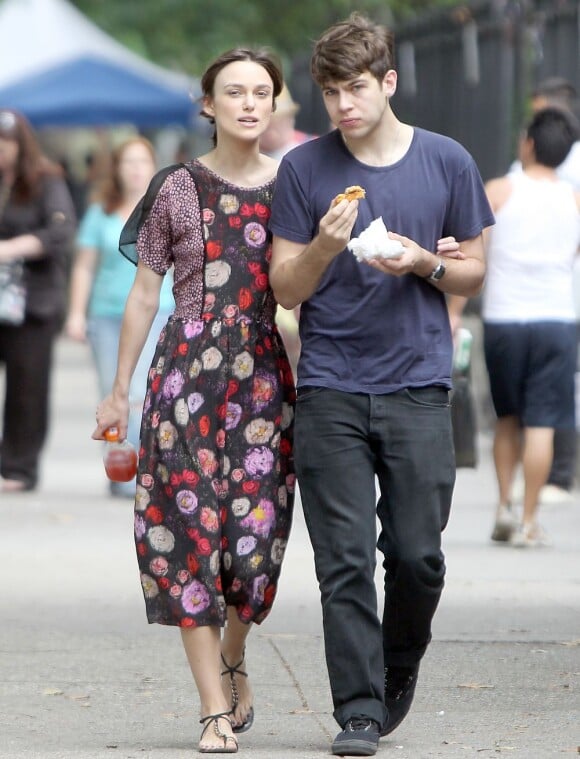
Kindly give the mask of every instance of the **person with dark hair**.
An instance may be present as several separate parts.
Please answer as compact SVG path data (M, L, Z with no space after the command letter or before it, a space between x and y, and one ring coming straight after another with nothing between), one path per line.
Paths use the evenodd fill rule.
M575 482L577 454L577 430L573 428L557 428L554 434L554 454L546 485L542 488L539 498L540 503L563 502L574 500L570 492ZM570 81L562 77L550 77L541 81L532 92L531 105L533 113L550 106L563 108L572 114L576 119L580 118L580 109L577 91ZM566 157L556 170L559 178L570 183L576 192L580 192L580 139L577 138ZM573 282L575 298L576 322L580 323L580 271L578 261L573 270Z
M357 13L327 29L315 44L310 67L335 130L294 149L281 160L272 209L273 255L270 276L276 297L286 309L301 303L300 322L302 346L299 363L296 423L296 469L321 592L325 647L335 718L341 728L332 745L334 755L374 755L380 738L396 729L411 708L421 660L431 639L431 623L443 588L445 567L440 538L449 516L456 473L449 404L453 344L444 293L474 295L481 289L485 271L482 230L494 222L473 157L454 140L401 122L390 107L397 85L392 32ZM382 528L377 545L384 555L385 603L382 624L378 614L375 581L377 515ZM361 263L347 247L357 236L357 251L365 233L375 241ZM447 244L441 238L454 235L462 253L441 258ZM375 236L368 227L382 221L391 232ZM356 185L359 199L348 201L348 189ZM378 480L380 495L377 504L374 481Z
M71 275L69 306L65 327L66 335L78 341L89 340L97 372L100 393L103 398L111 391L115 373L120 331L126 300L135 276L135 267L119 254L118 243L123 225L146 190L156 170L155 150L150 141L139 135L124 140L112 153L110 173L98 190L95 199L82 218L77 237L77 251ZM131 384L128 440L138 447L141 416L148 372L158 336L174 307L171 276L167 276L162 285L159 308L133 375ZM135 481L125 483L109 482L110 493L115 496L135 498Z
M497 416L493 450L499 498L491 539L521 547L545 546L549 540L537 520L539 494L550 472L555 428L575 428L575 398L574 379L577 357L577 342L572 283L572 270L580 239L580 196L570 184L558 178L557 171L577 138L577 125L566 111L556 108L545 108L535 114L526 128L519 147L522 170L490 181L485 188L496 217L496 225L487 238L488 273L483 295L484 350L493 403ZM515 470L522 461L524 484L523 518L520 525L511 507L510 498Z
M125 307L114 390L98 407L94 439L103 439L107 427L118 426L121 438L126 436L130 379L154 316L163 275L173 266L176 308L161 335L151 367L143 412L135 510L135 536L148 622L178 626L200 699L202 731L198 750L203 753L234 753L239 749L236 735L250 728L254 718L253 700L245 659L245 645L252 623L262 623L272 608L291 523L294 495L292 441L295 392L291 369L274 320L276 303L268 280L272 238L267 228L277 163L259 152L259 138L266 128L282 85L282 73L269 51L236 48L218 57L202 75L203 113L215 125L214 148L200 158L158 172L121 236L121 248L129 257L136 248L137 274Z
M5 365L5 391L2 439L0 446L0 491L13 493L33 490L38 486L40 459L49 427L50 383L54 342L60 329L66 307L66 284L67 262L74 236L76 222L73 204L61 168L44 156L32 127L23 115L10 109L0 109L0 265L21 265L23 269L23 285L26 292L25 311L22 323L0 322L0 363Z

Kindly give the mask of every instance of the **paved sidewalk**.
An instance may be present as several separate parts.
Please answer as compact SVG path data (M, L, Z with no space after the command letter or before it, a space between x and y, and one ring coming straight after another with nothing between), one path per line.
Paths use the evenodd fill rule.
M107 497L99 444L90 440L98 394L87 348L61 340L55 375L52 431L44 460L42 484L38 492L15 496L0 495L2 586L0 597L0 759L179 759L198 755L195 749L200 731L196 696L176 630L146 624L132 540L132 503ZM444 537L448 568L447 586L434 625L434 638L423 663L413 711L397 731L382 742L377 756L405 759L505 756L530 759L548 759L577 755L580 738L580 493L572 504L546 507L542 522L555 541L552 549L530 551L492 545L488 540L495 496L488 437L481 437L481 464L476 471L459 471L452 518ZM278 598L272 616L251 634L247 657L256 695L256 724L240 738L240 754L255 759L315 759L329 755L329 744L338 728L333 721L324 661L318 594L305 526L298 507Z

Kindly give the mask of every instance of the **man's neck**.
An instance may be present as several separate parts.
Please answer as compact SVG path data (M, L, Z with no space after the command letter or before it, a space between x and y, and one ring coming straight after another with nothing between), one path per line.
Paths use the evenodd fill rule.
M392 118L386 119L378 124L374 130L363 137L359 139L342 136L346 146L353 156L361 162L371 166L382 167L391 165L399 161L405 155L409 148L413 137L413 128L409 125L402 123L391 114Z
M555 169L535 162L531 162L523 165L523 170L526 175L533 179L542 180L549 180L556 181L558 177Z

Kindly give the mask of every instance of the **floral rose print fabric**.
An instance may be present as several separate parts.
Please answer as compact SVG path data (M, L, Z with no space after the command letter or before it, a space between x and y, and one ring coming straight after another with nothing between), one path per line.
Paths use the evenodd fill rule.
M167 179L140 234L138 248L140 257L160 273L173 263L175 270L176 312L162 332L152 364L144 407L135 511L135 537L148 621L181 626L224 625L227 605L235 606L242 622L262 622L272 606L291 524L294 495L292 440L295 394L291 370L274 322L275 304L267 277L272 244L267 226L273 183L250 189L230 185L194 160L188 167Z

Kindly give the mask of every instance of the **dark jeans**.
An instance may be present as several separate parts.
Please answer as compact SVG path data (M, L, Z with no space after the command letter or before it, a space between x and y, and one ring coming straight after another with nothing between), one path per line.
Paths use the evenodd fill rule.
M37 484L40 453L46 440L49 418L49 400L53 345L58 329L58 322L28 319L19 327L0 325L0 364L5 364L6 374L2 440L0 446L0 472L3 478L19 480L32 489Z
M431 623L443 588L445 567L441 546L441 533L447 523L455 478L455 468L448 391L441 387L403 390L389 395L352 394L321 388L307 388L299 391L295 429L295 462L306 521L314 551L316 571L321 593L326 657L336 720L342 727L352 715L363 714L382 724L386 716L383 693L383 664L409 666L419 663L431 638ZM377 544L385 557L385 604L382 625L378 615L375 577L378 515L382 528ZM380 499L376 503L375 476L380 487Z

